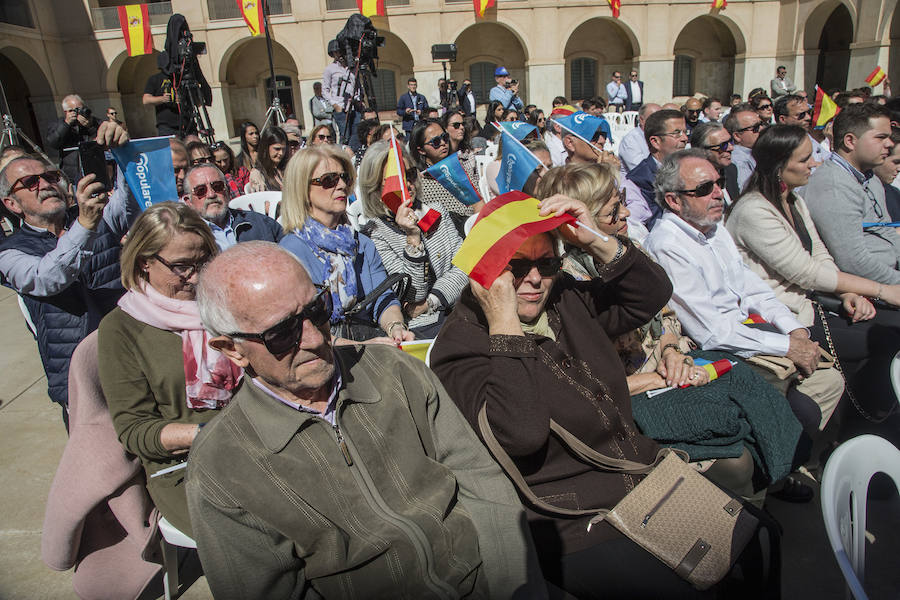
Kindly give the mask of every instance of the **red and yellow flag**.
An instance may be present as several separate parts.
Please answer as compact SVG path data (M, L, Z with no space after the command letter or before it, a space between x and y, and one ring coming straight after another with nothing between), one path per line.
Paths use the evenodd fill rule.
M823 127L840 112L840 108L836 104L819 86L816 86L816 95L812 120L813 127L819 128Z
M265 33L264 0L236 0L244 20L252 36L257 36Z
M120 24L129 56L133 57L152 53L153 49L151 29L148 7L146 4L136 4L117 7Z
M612 16L615 18L619 18L621 4L621 0L607 0L609 4L612 11Z
M727 359L720 359L712 362L699 358L695 358L694 361L695 366L701 367L708 373L710 383L731 370L736 363L733 363ZM684 388L690 387L690 384L685 384L679 387Z
M368 17L377 16L386 16L385 0L356 0L359 12L364 16Z
M869 75L865 80L870 86L874 87L878 85L886 78L886 74L880 66L876 66L875 68Z
M489 288L497 277L501 274L511 258L527 238L556 228L567 223L574 223L575 219L572 215L566 214L558 216L540 216L537 199L519 191L512 191L496 197L484 206L470 232L463 242L453 260L453 264L459 268L484 287Z
M721 10L726 8L727 6L727 0L713 0L712 3L712 8L715 10Z
M488 8L492 7L496 4L496 0L473 0L474 9L477 16L484 17L485 13Z
M405 168L399 144L392 134L390 142L390 149L385 167L382 185L382 201L395 215L401 204L408 200L408 191L405 173Z

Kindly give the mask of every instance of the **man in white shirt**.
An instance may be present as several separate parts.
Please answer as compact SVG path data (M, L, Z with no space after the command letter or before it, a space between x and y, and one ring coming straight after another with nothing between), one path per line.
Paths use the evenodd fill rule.
M620 142L618 151L620 161L626 174L638 164L648 157L650 153L645 137L644 128L644 124L647 118L662 108L657 104L649 103L642 106L638 109L638 126L627 133Z
M704 350L723 350L745 358L760 354L783 356L791 360L803 378L798 385L791 385L786 394L792 409L808 435L825 427L843 392L843 379L835 369L817 369L820 353L819 345L809 339L809 333L786 306L777 300L771 288L744 264L728 231L719 225L724 213L723 193L717 182L719 174L702 149L687 149L667 156L657 173L656 184L657 201L665 212L647 238L645 247L668 274L673 284L673 294L670 302L688 335ZM758 327L744 324L751 314L760 316L766 323Z
M608 107L611 112L622 112L625 108L625 104L627 97L626 87L622 82L621 73L617 71L613 73L611 80L606 87L607 94L609 98L609 103Z
M763 124L758 114L748 102L734 106L723 122L724 126L732 136L734 144L731 158L733 163L737 168L737 182L739 189L743 189L745 184L756 167L756 162L752 155L752 149L761 132Z
M819 164L823 163L830 155L830 151L826 151L816 139L811 136L809 132L812 122L813 109L809 105L806 99L798 95L790 94L778 98L774 103L774 114L775 122L779 124L796 125L805 129L812 145L812 157Z
M631 70L630 75L630 79L626 86L626 96L625 111L639 110L643 105L644 98L643 97L644 82L638 79L638 74L636 70Z

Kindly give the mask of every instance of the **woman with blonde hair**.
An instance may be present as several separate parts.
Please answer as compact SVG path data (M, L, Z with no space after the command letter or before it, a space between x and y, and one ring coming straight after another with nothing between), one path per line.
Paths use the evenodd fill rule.
M303 263L314 284L329 288L333 298L332 333L335 337L362 339L380 337L374 326L375 322L389 339L397 343L415 338L406 326L400 303L390 288L382 290L377 296L373 293L388 277L374 243L366 235L355 233L346 220L349 190L353 187L354 170L351 159L335 145L318 145L301 150L290 161L286 170L282 201L282 224L286 234L280 243Z
M412 282L413 296L402 306L410 328L419 338L434 338L445 318L468 283L468 277L451 262L463 240L443 209L435 208L442 214L437 223L426 232L422 231L417 224L421 211L427 210L421 202L421 182L411 156L404 146L403 151L409 200L401 205L395 214L382 202L382 184L387 161L392 160L389 142L379 141L370 146L363 158L359 171L361 198L365 216L371 219L363 231L372 239L388 272L409 274Z
M114 426L124 449L140 458L146 472L148 492L162 515L180 530L190 535L191 530L183 484L186 470L178 469L159 476L157 472L184 462L196 434L229 402L243 372L230 361L207 345L208 337L201 323L194 290L199 271L219 250L207 223L188 204L166 202L152 205L143 212L131 228L121 254L121 278L127 292L99 325L99 375Z

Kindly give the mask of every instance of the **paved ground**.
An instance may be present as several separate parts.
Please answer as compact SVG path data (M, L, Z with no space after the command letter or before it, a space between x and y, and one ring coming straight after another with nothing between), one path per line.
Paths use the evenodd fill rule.
M66 440L59 412L47 399L46 385L35 344L23 325L14 294L0 287L0 330L2 334L0 402L0 600L30 600L74 598L70 582L70 573L50 571L40 560L40 538L46 496ZM783 525L784 599L843 599L842 579L825 537L818 502L794 505L770 499L765 506ZM867 547L867 588L871 598L895 599L900 597L900 503L896 490L888 486L877 486L884 492L869 502L869 529L875 541ZM205 580L201 576L182 597L191 600L211 598ZM900 436L900 420L896 419L876 431L897 443Z

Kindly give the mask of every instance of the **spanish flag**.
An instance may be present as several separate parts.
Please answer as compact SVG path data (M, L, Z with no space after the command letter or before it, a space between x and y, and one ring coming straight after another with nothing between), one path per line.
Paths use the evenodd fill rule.
M259 36L265 32L265 27L264 0L236 0L242 15L252 36Z
M377 16L386 16L385 0L356 0L359 12L364 16L368 17Z
M389 153L385 167L382 184L382 200L395 216L402 203L409 201L407 182L405 174L405 167L399 143L394 136L392 130ZM438 221L441 215L438 211L424 206L415 212L418 218L417 225L426 234Z
M726 8L727 6L727 0L713 0L712 4L712 8L715 10L721 10Z
M117 7L120 24L129 56L133 57L153 53L151 28L147 4L136 4Z
M488 8L492 7L496 4L496 0L473 0L474 8L476 14L480 17L484 17L485 13Z
M865 80L870 86L874 87L878 85L886 78L886 74L880 66L876 66L876 67L868 76Z
M452 263L466 273L469 277L488 289L497 277L501 275L509 261L525 240L532 236L552 230L564 224L575 222L575 218L568 214L557 216L539 216L539 200L519 191L512 191L496 197L484 206L470 232L463 242L454 258Z
M694 363L696 366L701 367L708 373L710 382L730 371L736 363L733 363L727 359L720 359L713 362L699 358L694 358ZM689 387L690 384L679 386L683 388Z
M620 12L621 0L607 0L609 4L612 11L612 16L615 18L619 18Z
M840 112L840 108L836 104L819 86L816 86L816 95L812 120L813 127L819 128L823 127Z

